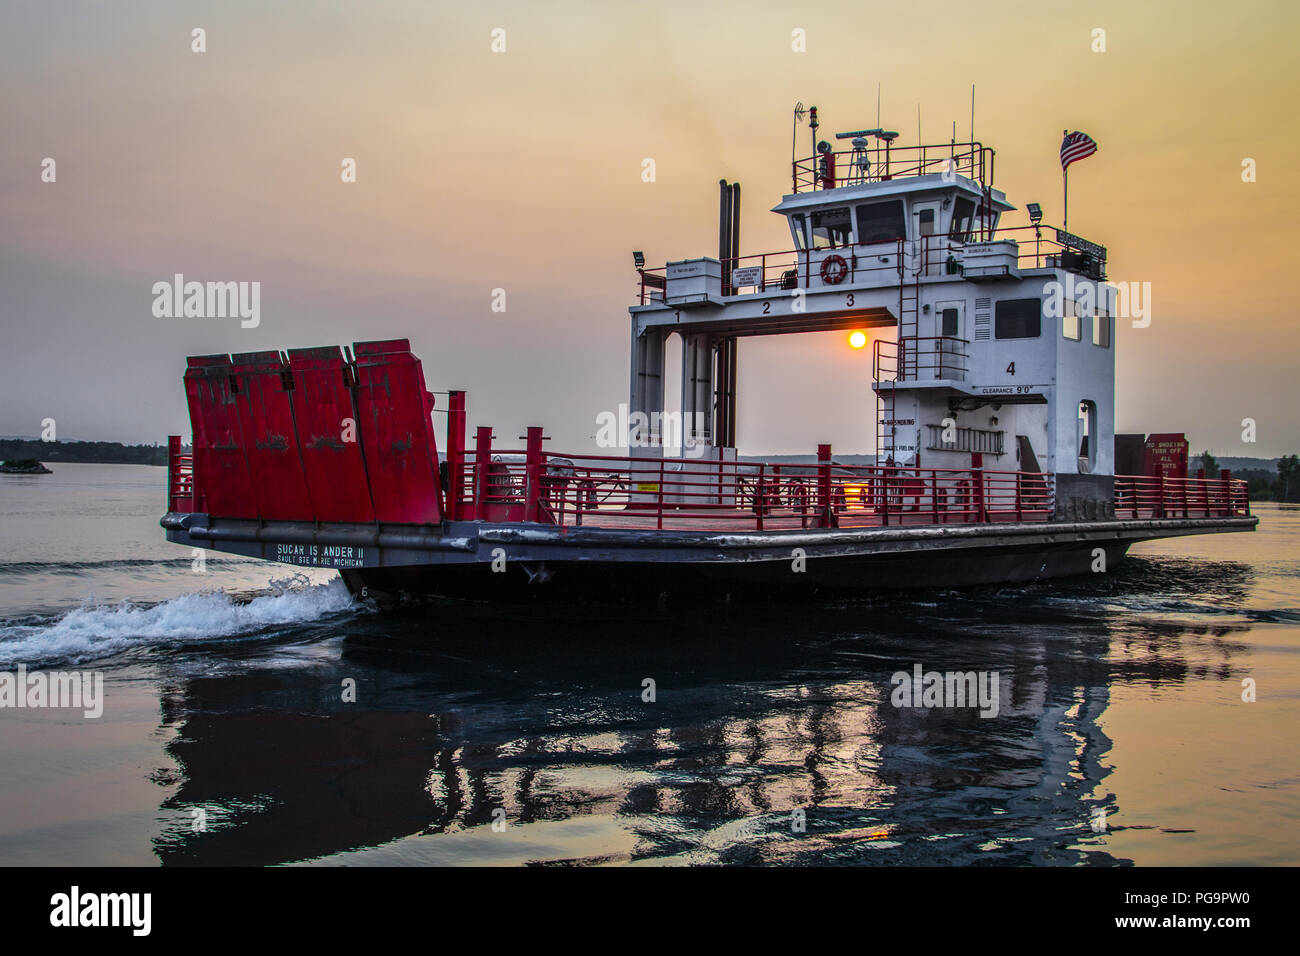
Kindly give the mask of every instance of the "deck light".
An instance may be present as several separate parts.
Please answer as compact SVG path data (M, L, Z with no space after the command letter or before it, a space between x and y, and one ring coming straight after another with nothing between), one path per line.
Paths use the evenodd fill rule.
M1042 221L1043 216L1041 206L1037 203L1028 203L1027 208L1030 218L1032 224L1037 225Z
M639 270L645 267L645 257L642 251L634 251L633 254L635 268Z
M855 349L861 349L866 345L867 338L864 332L860 331L853 331L849 338L850 345Z

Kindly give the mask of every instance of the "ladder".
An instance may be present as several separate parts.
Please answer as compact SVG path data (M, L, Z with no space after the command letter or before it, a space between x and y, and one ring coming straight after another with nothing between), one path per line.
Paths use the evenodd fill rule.
M917 240L916 269L909 269L901 242L898 258L899 288L898 330L896 349L896 364L892 382L888 388L877 388L877 463L882 464L896 457L895 441L896 425L895 383L918 379L918 353L920 277L924 269L924 240ZM882 384L881 370L877 368L877 385Z

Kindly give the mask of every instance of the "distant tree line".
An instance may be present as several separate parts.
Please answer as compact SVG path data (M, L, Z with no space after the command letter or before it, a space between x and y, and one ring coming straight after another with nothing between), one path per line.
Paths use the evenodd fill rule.
M1288 502L1300 502L1300 456L1294 454L1278 459L1278 472L1274 490L1274 500Z
M43 462L68 462L167 465L167 449L165 445L126 445L114 442L59 441L53 442L19 439L0 439L0 461L32 459Z
M1250 500L1260 501L1300 502L1300 456L1293 454L1277 459L1276 473L1265 469L1243 469L1233 473L1233 477L1247 481ZM1189 473L1193 477L1198 469L1203 468L1206 478L1219 477L1219 466L1217 460L1210 452L1204 451L1189 462Z

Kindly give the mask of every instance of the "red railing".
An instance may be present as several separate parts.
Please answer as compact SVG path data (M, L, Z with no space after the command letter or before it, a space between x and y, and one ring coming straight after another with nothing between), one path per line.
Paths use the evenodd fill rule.
M168 512L186 513L198 510L195 506L193 464L193 455L182 454L181 436L169 436L168 443Z
M462 517L493 521L535 520L562 526L675 529L785 530L816 527L862 527L1048 520L1053 510L1053 482L1049 475L985 470L846 465L827 460L812 465L589 455L566 457L548 454L535 458L523 450L491 451L485 459L471 453L461 466L461 486L467 491L457 510Z
M1000 227L986 237L977 237L974 232L931 235L912 240L903 239L754 254L729 258L722 263L721 296L736 295L741 288L763 293L773 289L846 289L864 285L889 286L922 278L963 274L969 260L970 246L1007 241L1015 243L1010 258L1016 269L1055 267L1079 271L1070 260L1071 248L1057 240L1054 226ZM665 302L668 289L667 266L639 270L638 302L642 305ZM847 272L837 283L827 283L821 276L821 263L832 253L844 259ZM758 282L737 286L731 280L737 270L756 267ZM1096 271L1104 278L1104 259Z
M474 450L447 462L458 497L448 499L446 511L454 519L616 528L774 530L810 528L1049 521L1055 510L1055 483L1052 474L985 470L981 453L971 454L971 468L947 469L892 465L848 465L833 461L829 445L819 446L817 462L796 464L661 457L648 448L646 456L560 455L542 452L542 429L528 428L528 446L522 450L493 450L490 428L479 427ZM1170 479L1118 476L1113 480L1116 518L1248 517L1247 485L1224 471L1219 479Z
M1116 476L1114 492L1115 510L1117 518L1184 518L1207 517L1245 517L1250 515L1248 484L1245 480L1233 479L1225 472L1219 479L1195 478L1186 479L1139 476Z

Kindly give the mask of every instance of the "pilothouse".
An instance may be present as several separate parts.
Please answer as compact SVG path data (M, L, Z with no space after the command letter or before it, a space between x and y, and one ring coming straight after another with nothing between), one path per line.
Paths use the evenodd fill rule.
M989 469L1055 474L1057 511L1064 516L1106 517L1114 468L1113 288L1105 284L1105 247L1042 224L1041 211L1032 205L1029 225L1003 228L1002 217L1016 208L993 184L994 150L977 142L898 147L896 131L872 129L837 133L852 149L838 151L822 139L811 157L792 160L792 190L772 210L788 220L793 248L785 252L743 255L725 224L719 256L670 262L662 269L641 270L641 303L633 308L631 410L662 406L664 343L671 334L682 335L682 418L709 410L713 431L692 436L694 441L723 448L733 443L737 339L751 336L832 330L890 330L873 340L872 385L877 397L877 457L882 465L966 468L975 453ZM723 184L724 220L739 213L729 206L739 189Z

